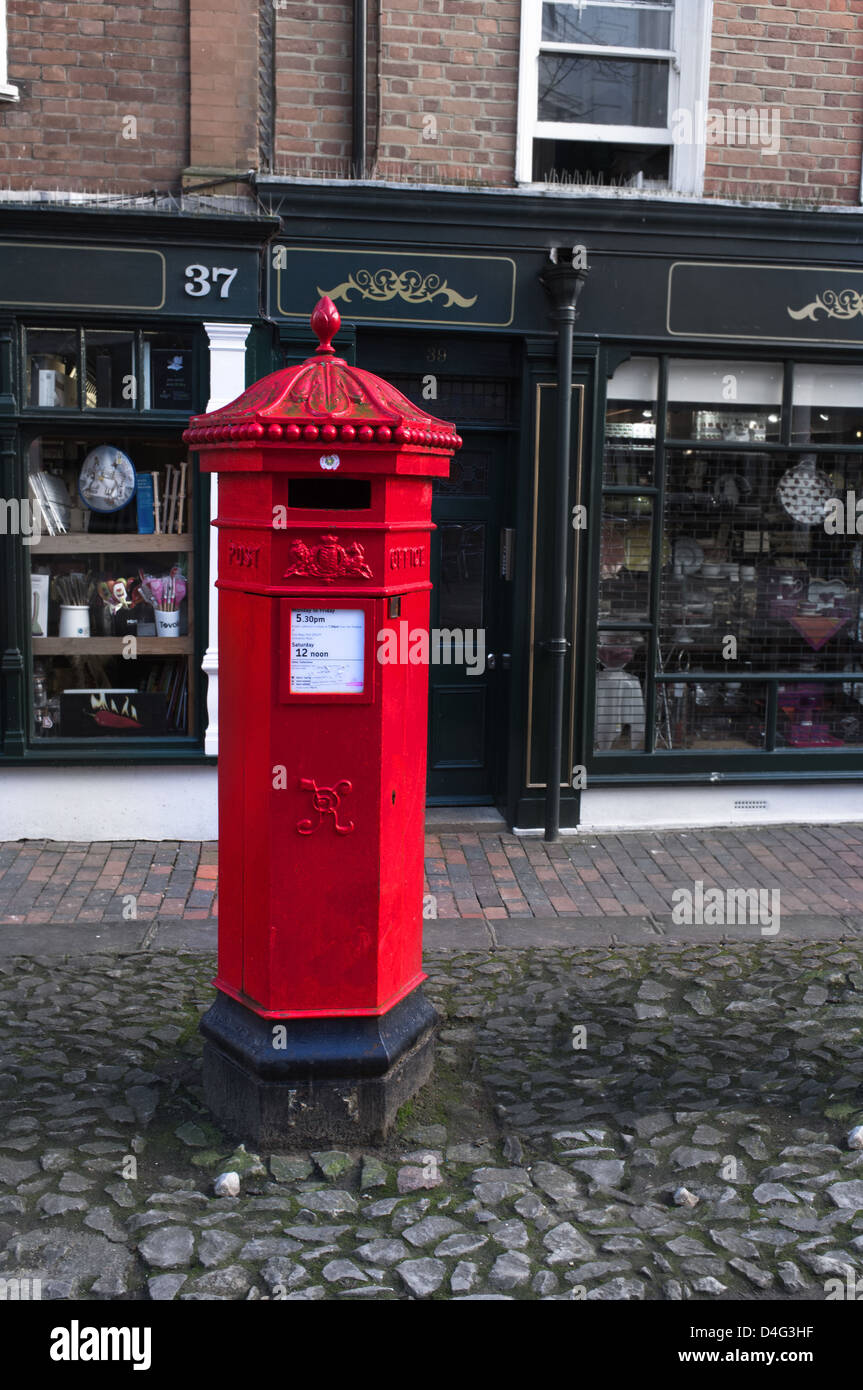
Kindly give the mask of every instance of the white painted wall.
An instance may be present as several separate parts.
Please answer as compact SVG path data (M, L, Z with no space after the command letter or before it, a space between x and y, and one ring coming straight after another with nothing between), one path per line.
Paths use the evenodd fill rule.
M863 821L863 783L776 784L763 786L637 787L588 789L582 795L582 823L577 833L605 830L626 830L782 824L822 824Z
M124 840L216 840L218 836L217 815L217 771L215 766L181 767L161 766L77 767L30 767L5 770L0 789L0 840L41 839L77 842Z
M39 839L81 842L119 840L217 840L217 772L215 766L69 767L11 769L4 772L0 789L0 840ZM724 787L595 789L582 796L583 823L578 830L562 834L587 834L610 831L781 824L824 824L863 821L863 784L821 784L806 786L788 784L754 789ZM759 803L751 809L735 808L738 801ZM542 830L515 832L541 836Z

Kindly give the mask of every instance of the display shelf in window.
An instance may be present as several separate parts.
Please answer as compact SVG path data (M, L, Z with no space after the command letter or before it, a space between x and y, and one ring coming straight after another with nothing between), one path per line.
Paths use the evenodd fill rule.
M160 740L193 737L197 670L195 628L195 558L192 474L183 446L179 442L124 432L116 435L73 437L38 435L29 446L30 479L42 479L42 489L58 498L50 524L28 549L32 587L33 740ZM101 493L92 485L104 463L115 456L125 460L114 510L100 511ZM141 516L142 475L152 480L148 515ZM91 460L86 485L79 484L84 461Z

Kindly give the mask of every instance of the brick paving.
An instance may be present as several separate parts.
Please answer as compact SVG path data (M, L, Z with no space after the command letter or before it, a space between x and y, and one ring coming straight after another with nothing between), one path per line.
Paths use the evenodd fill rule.
M494 920L567 917L668 916L674 891L702 879L706 888L780 889L783 914L814 914L833 917L863 914L863 824L831 826L791 826L570 836L550 847L540 839L490 832L429 833L426 845L427 892L434 897L437 918ZM217 844L190 841L69 843L20 840L0 845L0 924L51 924L165 920L213 922L218 912Z

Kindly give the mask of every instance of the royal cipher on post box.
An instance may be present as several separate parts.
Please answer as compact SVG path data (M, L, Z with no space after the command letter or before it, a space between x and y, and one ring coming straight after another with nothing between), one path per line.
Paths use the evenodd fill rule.
M430 1073L434 1012L422 993L422 898L428 667L379 661L387 630L428 629L432 479L448 475L450 458L461 442L452 426L427 415L386 382L335 357L331 341L341 321L334 303L324 297L310 318L320 346L306 362L263 378L223 409L193 418L183 438L198 453L202 470L218 474L219 704L219 945L216 1001L202 1020L206 1103L224 1127L262 1147L379 1136Z

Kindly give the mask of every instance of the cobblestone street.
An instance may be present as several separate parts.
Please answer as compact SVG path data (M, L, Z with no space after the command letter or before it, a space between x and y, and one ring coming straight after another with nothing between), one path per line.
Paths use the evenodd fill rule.
M429 992L442 1016L434 1081L403 1111L390 1143L374 1150L269 1156L241 1152L209 1122L201 1101L198 1019L212 997L210 954L163 950L0 957L2 1139L0 1143L0 1276L40 1278L43 1299L362 1299L819 1300L863 1274L863 1154L847 1137L863 1118L863 940L760 940L753 931L747 941L589 947L428 952ZM228 1169L240 1172L239 1196L215 1196L214 1179Z

